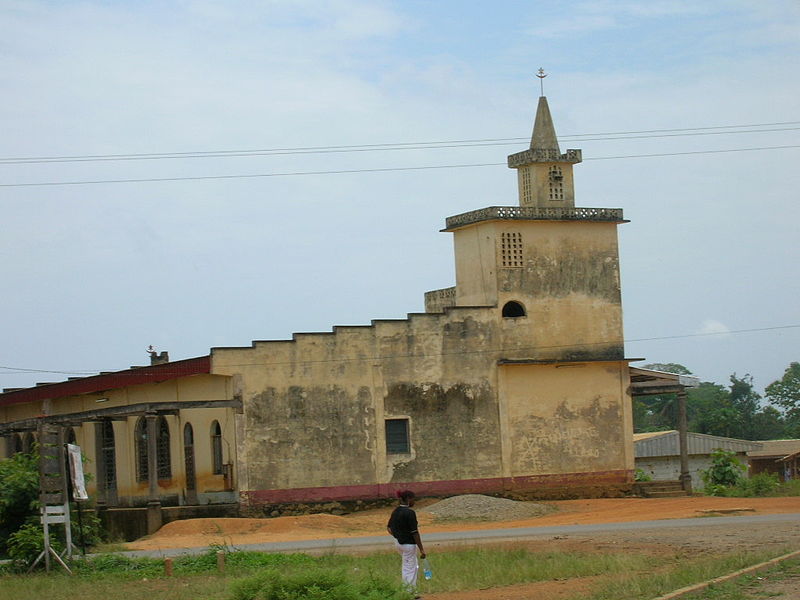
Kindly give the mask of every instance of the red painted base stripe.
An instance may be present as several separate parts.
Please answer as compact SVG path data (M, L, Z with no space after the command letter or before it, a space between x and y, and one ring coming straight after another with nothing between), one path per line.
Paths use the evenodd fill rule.
M633 479L633 472L628 470L522 476L521 477L412 482L343 486L241 491L240 495L242 503L248 505L301 502L320 502L350 500L361 500L394 497L397 490L411 489L419 496L477 493L517 492L534 491L545 488L574 487L601 487L611 485L630 484Z

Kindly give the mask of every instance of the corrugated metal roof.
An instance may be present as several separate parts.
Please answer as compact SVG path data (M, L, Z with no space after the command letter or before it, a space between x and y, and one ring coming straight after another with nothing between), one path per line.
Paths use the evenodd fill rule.
M798 451L800 451L800 440L794 439L792 440L770 440L759 442L762 444L761 448L748 452L748 456L753 458L766 457L783 457Z
M667 434L676 433L676 430L669 430L665 431L650 432L638 433L633 433L633 441L636 442L654 437L662 436Z
M761 449L762 442L757 442L689 432L687 435L688 455L703 455L708 454L717 449L722 449L737 452L746 452ZM635 457L679 456L679 439L677 430L634 435L634 445ZM642 436L637 440L636 435Z

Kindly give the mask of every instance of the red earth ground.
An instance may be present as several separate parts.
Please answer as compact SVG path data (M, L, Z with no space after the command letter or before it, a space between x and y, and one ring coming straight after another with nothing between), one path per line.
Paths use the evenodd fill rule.
M675 498L627 498L572 500L548 502L555 510L543 516L519 521L459 521L439 522L423 508L435 501L421 501L417 506L423 540L426 532L458 531L484 529L642 521L729 515L760 515L780 513L800 513L800 497L755 498L679 497ZM128 550L147 550L207 546L213 544L235 546L268 542L385 535L385 525L391 508L338 516L323 514L265 519L194 519L171 522L151 536L126 544ZM602 534L574 534L547 538L546 547L549 551L577 549L601 552L634 551L674 556L677 552L689 556L730 550L785 549L800 550L800 523L751 527L724 525L710 527L628 531ZM425 594L426 600L526 600L533 597L543 600L563 600L580 597L598 578L581 578L453 593ZM527 546L540 551L544 545L541 539L535 541L515 542L514 546ZM433 555L438 549L434 546L426 548ZM387 548L392 547L387 536Z

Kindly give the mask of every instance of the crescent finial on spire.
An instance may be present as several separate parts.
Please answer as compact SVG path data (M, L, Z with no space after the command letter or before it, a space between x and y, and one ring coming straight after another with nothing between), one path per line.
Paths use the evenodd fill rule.
M541 96L544 96L543 89L543 80L547 75L542 67L541 66L536 74L536 75L540 80L540 86Z

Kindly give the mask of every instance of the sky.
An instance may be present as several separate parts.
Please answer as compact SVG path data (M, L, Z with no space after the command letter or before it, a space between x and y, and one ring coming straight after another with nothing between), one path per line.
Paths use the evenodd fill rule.
M504 166L506 156L527 147L539 91L536 69L546 69L545 89L562 149L582 148L585 161L575 168L576 206L622 208L630 222L619 227L626 356L685 365L702 380L727 384L730 374L751 374L758 390L780 377L791 361L800 361L800 264L798 248L800 161L800 6L793 0L756 2L683 0L539 2L303 0L149 2L0 0L0 362L0 386L7 389L148 363L147 346L168 351L172 360L206 355L213 346L248 346L252 340L289 339L294 332L321 331L424 311L424 292L455 285L451 234L441 232L446 217L487 206L517 204L516 173Z

